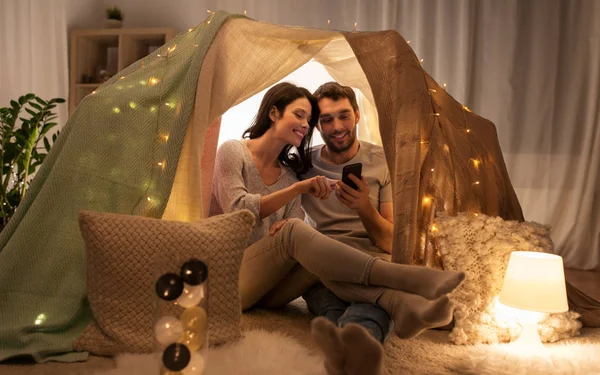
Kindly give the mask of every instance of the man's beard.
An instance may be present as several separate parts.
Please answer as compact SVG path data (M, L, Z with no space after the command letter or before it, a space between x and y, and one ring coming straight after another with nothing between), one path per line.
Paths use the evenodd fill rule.
M347 137L348 135L348 141L347 143L342 145L343 146L338 146L331 140L329 136L328 137L324 137L323 140L326 145L331 152L338 153L342 153L346 151L350 148L352 147L356 140L356 130L355 130L351 132L348 132Z

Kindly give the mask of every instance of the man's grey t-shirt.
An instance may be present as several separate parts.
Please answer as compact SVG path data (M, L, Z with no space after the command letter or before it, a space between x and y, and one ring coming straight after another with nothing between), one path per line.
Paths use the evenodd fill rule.
M307 221L320 232L328 236L373 255L389 259L389 255L374 245L369 238L367 232L356 211L347 207L337 199L336 194L332 193L327 200L321 200L308 194L302 195L302 206L307 215ZM355 156L345 164L337 165L324 161L321 156L322 146L316 146L311 149L311 156L313 168L301 178L305 179L320 175L333 179L341 180L343 167L350 164L363 163L362 173L369 185L371 202L378 211L380 203L392 201L392 187L383 149L379 146L361 141L359 150Z

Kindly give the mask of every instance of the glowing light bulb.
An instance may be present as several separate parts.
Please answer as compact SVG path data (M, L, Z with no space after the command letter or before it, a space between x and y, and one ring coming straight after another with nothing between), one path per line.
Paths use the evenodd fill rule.
M481 162L477 159L471 159L472 162L475 167L478 167Z
M328 25L328 29L330 29L331 21L329 20L327 21Z
M434 168L431 168L431 172L434 172Z
M147 195L146 198L149 202L150 201L153 199L149 198L151 197Z
M187 32L190 32L194 30L191 28L187 30L189 31Z
M480 184L480 181L474 181L476 182L473 184L478 185Z
M173 45L175 46L170 47L167 49L168 53L171 53L176 49L177 45Z
M445 89L447 88L447 84L445 83L443 83L444 90Z
M466 111L469 112L471 112L471 110L466 106L461 107Z
M159 79L154 77L150 77L148 81L149 84L151 85L155 85L160 81Z
M97 93L96 92L95 90L93 91L92 91L91 95L92 93L92 95Z
M435 225L434 223L431 227L431 231L433 232L436 232L438 229Z
M412 42L409 40L408 39L407 44L410 44Z
M425 205L429 205L427 204L431 203L432 199L431 198L426 196L426 197L423 198L423 204Z
M169 137L169 135L162 135L161 138L166 142L168 141Z
M434 116L440 116L440 114L438 113L433 113Z
M120 79L118 80L121 80L126 79L124 78L126 77L122 76L118 78Z
M434 89L429 89L430 92L435 92L433 93L438 92Z
M244 11L244 15L246 16L247 15L247 11L245 9Z
M135 109L137 108L137 104L135 102L131 102L130 101L129 106L131 109Z
M424 59L420 59L419 62L422 63L423 63Z
M145 86L148 84L147 80L140 80L139 83L140 85Z
M469 129L467 129L466 132L468 133L472 130Z
M115 107L111 110L116 114L119 114L121 111L119 107Z

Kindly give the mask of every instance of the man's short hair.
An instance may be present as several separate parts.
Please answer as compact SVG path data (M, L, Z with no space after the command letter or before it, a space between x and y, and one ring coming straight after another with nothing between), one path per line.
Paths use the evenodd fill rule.
M315 91L313 95L319 100L323 98L328 98L334 101L341 100L339 99L347 98L355 111L358 111L359 109L354 91L351 87L341 85L337 82L331 81L333 82L328 82L322 85Z

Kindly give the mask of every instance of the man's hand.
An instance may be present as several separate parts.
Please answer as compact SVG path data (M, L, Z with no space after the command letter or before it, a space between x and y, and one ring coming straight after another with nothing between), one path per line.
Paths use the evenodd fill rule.
M285 224L289 219L284 219L274 223L270 228L269 231L269 235L272 236L276 234Z
M357 190L353 189L342 181L338 181L336 187L336 195L339 201L348 207L355 210L360 211L366 209L370 205L369 194L370 190L366 181L363 176L361 180L352 174L347 175L357 186Z

